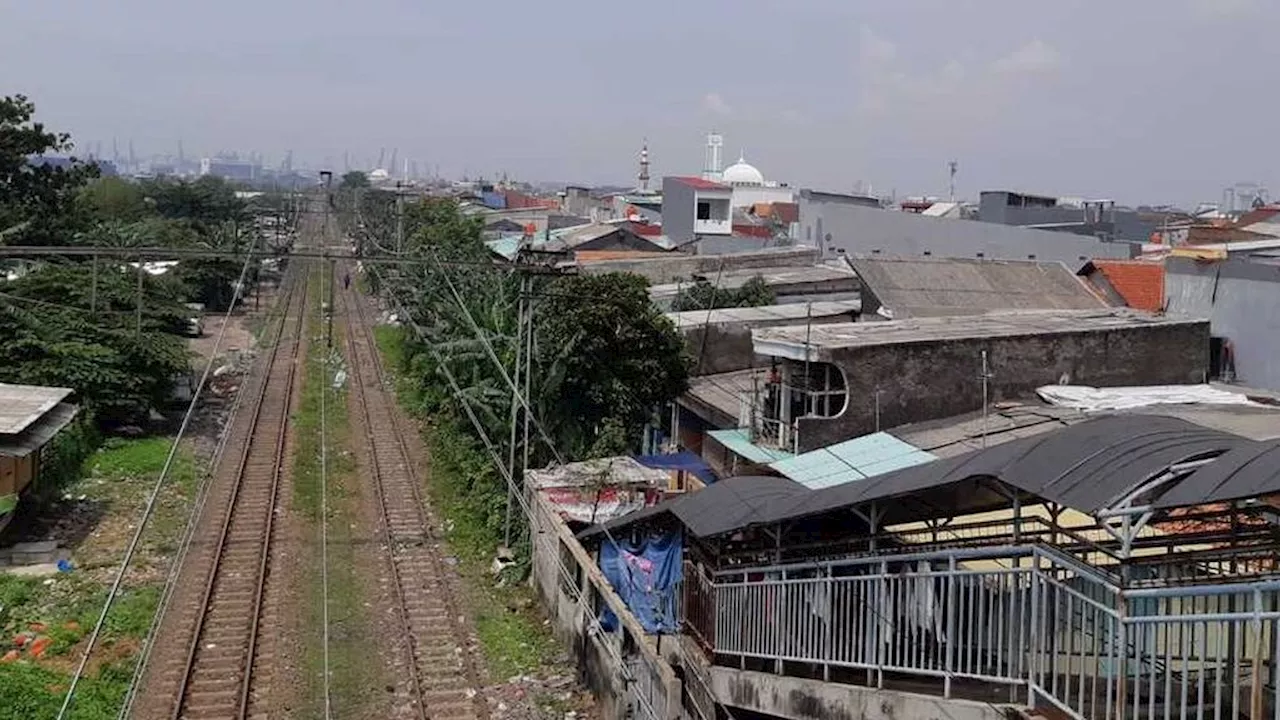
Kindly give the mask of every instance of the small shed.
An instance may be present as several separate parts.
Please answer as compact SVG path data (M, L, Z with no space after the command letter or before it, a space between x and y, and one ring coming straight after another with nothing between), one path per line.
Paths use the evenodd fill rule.
M20 497L40 476L40 451L64 428L73 420L78 411L78 407L65 401L74 391L67 388L37 386L0 383L0 528L7 524L17 506Z

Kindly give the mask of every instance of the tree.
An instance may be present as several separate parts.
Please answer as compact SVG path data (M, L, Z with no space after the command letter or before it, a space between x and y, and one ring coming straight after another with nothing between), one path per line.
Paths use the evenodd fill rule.
M141 333L135 317L137 270L110 264L99 268L96 285L88 265L47 266L5 284L5 294L0 297L0 336L7 338L0 346L0 381L74 388L95 419L105 427L144 422L150 409L163 406L168 400L175 377L189 369L184 342L176 335L186 323L176 286L165 278L144 277L144 298ZM90 302L96 302L96 311L90 312Z
M756 275L738 288L719 288L705 281L700 281L681 291L672 304L672 312L723 308L768 306L776 302L776 293L768 285L762 276Z
M164 218L186 220L202 232L229 222L244 223L249 220L246 204L236 197L234 188L224 180L215 176L205 176L193 181L159 179L146 182L143 187L146 197L151 200L157 213Z
M352 170L344 174L341 179L340 187L344 189L349 189L366 188L370 187L370 182L367 175L364 172Z
M79 192L79 202L95 220L105 221L136 222L154 214L140 184L116 177L101 177L85 185Z
M47 131L42 123L32 121L35 107L24 95L0 96L0 230L6 244L66 244L84 221L83 214L77 211L76 198L81 186L99 173L95 164L79 162L72 158L66 163L32 160L52 154L69 152L73 147L68 134Z
M564 276L551 282L537 312L536 358L543 381L541 398L557 421L562 436L575 455L588 451L606 431L614 433L619 426L628 438L636 439L655 408L676 398L687 386L688 362L681 338L671 322L650 303L646 279L627 273Z

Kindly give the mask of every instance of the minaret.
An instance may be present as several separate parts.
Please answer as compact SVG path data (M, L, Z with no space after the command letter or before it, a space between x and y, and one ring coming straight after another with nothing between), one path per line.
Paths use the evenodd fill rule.
M723 144L723 137L714 131L707 136L706 154L703 174L703 178L707 180L718 182L720 181L722 171L721 164L721 151Z
M642 146L642 150L640 156L640 166L638 178L639 182L639 189L641 193L649 193L649 187L650 178L649 167L649 158L646 140Z

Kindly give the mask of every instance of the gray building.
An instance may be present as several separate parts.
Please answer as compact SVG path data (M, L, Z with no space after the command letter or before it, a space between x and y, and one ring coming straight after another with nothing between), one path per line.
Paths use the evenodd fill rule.
M1132 242L1147 242L1167 219L1167 214L1147 212L1117 206L1110 200L1083 201L1078 205L1065 203L1059 198L998 190L980 193L979 220L984 222L1025 227Z
M1063 262L1073 270L1093 258L1130 258L1137 255L1141 246L1125 242L1106 242L1097 238L976 221L932 217L869 206L865 198L802 190L799 197L800 217L798 242L818 247L825 258L842 254L897 257L923 256L1052 261Z
M778 360L782 376L766 403L764 430L778 429L777 444L802 453L890 427L958 415L983 408L985 387L989 403L1026 398L1042 385L1079 384L1104 387L1204 383L1208 371L1209 323L1205 320L1166 317L1117 308L1106 309L1009 312L986 315L921 318L900 321L761 328L753 331L753 351ZM982 382L984 356L988 380Z
M1166 262L1166 306L1170 313L1191 314L1210 318L1212 336L1211 371L1213 375L1251 387L1280 391L1280 265L1239 258L1210 262L1184 257L1171 257Z

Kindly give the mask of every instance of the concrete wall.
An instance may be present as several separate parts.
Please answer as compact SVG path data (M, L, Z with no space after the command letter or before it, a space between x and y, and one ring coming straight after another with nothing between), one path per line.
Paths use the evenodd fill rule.
M791 720L1005 720L1019 711L1014 707L1003 707L989 703L952 699L867 687L847 685L733 669L717 666L710 669L712 690L719 702L745 710Z
M850 396L844 412L836 418L802 418L799 422L799 445L802 452L875 432L875 391L880 390L881 427L891 428L908 423L939 419L982 409L981 350L987 350L990 376L988 396L991 402L1030 397L1039 386L1064 382L1105 387L1153 384L1185 384L1205 382L1208 371L1209 322L1188 320L1184 323L1114 330L958 340L836 349L830 351L831 361L843 370Z
M680 331L685 341L685 345L696 363L690 373L696 376L723 373L755 367L768 367L770 358L754 354L751 332L753 328L773 327L806 324L805 317L744 322L721 323L685 327ZM851 312L814 317L808 321L814 325L855 321L857 313Z
M971 257L1065 262L1073 271L1092 258L1132 258L1140 246L1122 242L1106 242L1081 236L974 221L938 218L864 206L850 202L832 202L825 196L805 191L800 196L800 228L798 242L817 247L825 257L846 254L897 256Z
M580 675L600 704L602 716L610 718L632 717L647 720L674 720L681 717L682 686L669 663L657 654L645 639L644 631L598 568L555 511L537 492L528 495L532 510L531 535L534 539L531 581L547 612L554 635L574 656ZM605 605L620 619L620 627L612 633L596 632L591 618L596 618ZM629 668L633 683L625 682L623 667L616 661L620 656ZM647 698L647 705L633 700L637 692ZM581 597L567 588L572 583L579 588ZM567 566L570 578L565 577L560 564Z
M689 280L695 274L714 274L723 267L724 271L744 269L778 267L806 267L814 265L818 257L818 251L811 247L799 247L768 250L761 252L730 253L711 256L683 255L674 254L670 257L630 260L617 260L587 263L579 268L580 272L588 274L601 274L611 272L630 272L647 278L652 285L666 284Z
M1280 266L1235 259L1214 263L1202 263L1190 258L1171 258L1166 261L1166 303L1169 312L1210 317L1212 335L1230 340L1234 351L1236 382L1259 389L1280 390Z
M662 186L663 206L662 204L663 231L673 242L682 243L694 239L694 229L696 192L693 187L674 178L664 177Z

